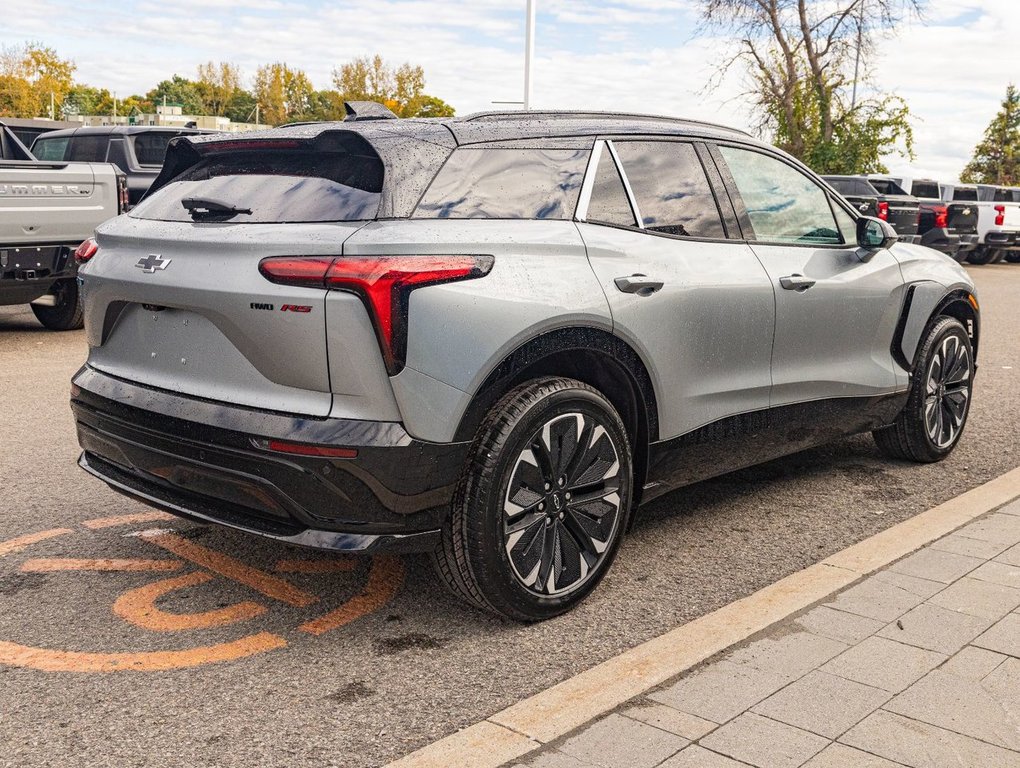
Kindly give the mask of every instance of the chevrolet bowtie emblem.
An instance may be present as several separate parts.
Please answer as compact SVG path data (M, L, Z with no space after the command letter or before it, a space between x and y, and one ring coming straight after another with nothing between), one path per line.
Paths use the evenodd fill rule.
M134 266L142 269L145 273L151 274L158 270L164 270L171 263L171 259L162 259L158 254L151 254L140 259Z

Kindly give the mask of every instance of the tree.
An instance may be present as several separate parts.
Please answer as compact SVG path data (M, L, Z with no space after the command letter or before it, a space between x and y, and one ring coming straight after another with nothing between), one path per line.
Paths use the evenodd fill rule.
M1009 84L1000 110L993 119L986 130L983 139L976 147L972 159L962 171L961 180L966 183L984 183L1011 186L1020 185L1020 92L1014 84Z
M856 100L856 72L865 73L878 36L909 15L919 12L923 0L837 0L821 3L810 0L702 0L703 28L734 35L738 41L736 52L720 66L721 75L737 64L744 65L752 83L749 93L760 119L759 130L771 134L776 144L823 173L861 173L886 171L880 158L895 151L913 158L913 136L906 102L893 95L879 93Z
M400 117L424 116L431 117L454 115L454 109L441 100L424 93L425 77L422 67L405 63L395 68L385 63L381 56L360 57L333 70L333 83L344 101L376 101L384 104Z
M262 120L271 125L306 119L311 109L314 89L308 77L302 70L289 68L285 63L278 62L258 67L255 79L254 95L261 108Z
M207 63L199 65L197 72L198 76L195 85L204 103L204 113L219 116L224 115L234 97L236 91L241 88L241 74L239 69L236 65L225 62L215 63L211 61Z
M194 115L203 114L204 104L199 87L195 82L174 73L171 79L162 81L146 94L146 99L155 106L173 105L182 107L183 114Z
M99 115L112 114L114 107L114 100L109 90L105 88L101 89L82 84L73 86L67 94L62 104L61 113L65 118L78 115Z
M54 118L58 115L64 98L71 88L76 67L73 61L60 58L54 49L34 42L20 47L9 48L5 46L0 52L0 115L31 118L50 114L50 105L54 107Z

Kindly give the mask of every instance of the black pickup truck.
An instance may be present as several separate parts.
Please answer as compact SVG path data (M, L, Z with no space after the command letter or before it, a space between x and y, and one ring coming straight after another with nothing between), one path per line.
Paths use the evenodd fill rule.
M896 230L901 242L912 243L920 242L918 231L919 204L916 198L907 194L895 184L879 186L873 180L863 176L839 176L832 175L821 177L864 215L871 216L887 221Z
M892 185L910 192L919 202L919 220L918 233L921 237L920 244L939 250L960 262L965 261L978 245L976 207L963 204L948 204L943 200L941 183L932 179L916 179L905 177L882 177L870 176L870 180L882 192L884 185Z
M40 160L61 161L109 162L117 166L127 177L129 200L129 207L137 204L161 170L168 142L177 136L213 132L195 129L153 126L103 126L54 131L38 136L31 147L32 153Z

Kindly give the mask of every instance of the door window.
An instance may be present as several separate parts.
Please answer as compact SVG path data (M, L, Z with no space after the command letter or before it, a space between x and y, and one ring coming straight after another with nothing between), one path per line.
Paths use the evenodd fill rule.
M637 223L616 165L610 152L607 150L602 152L596 172L586 217L589 222L635 227Z
M751 222L757 240L769 242L815 244L842 244L843 242L825 191L809 177L779 159L758 152L720 145L720 151L728 166Z
M614 144L635 198L645 229L675 236L722 239L726 237L719 210L704 170L693 146L689 143L662 141L619 141Z

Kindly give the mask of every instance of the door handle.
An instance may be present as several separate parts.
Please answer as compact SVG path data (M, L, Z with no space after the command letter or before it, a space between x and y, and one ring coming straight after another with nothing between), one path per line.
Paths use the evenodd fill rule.
M616 286L621 292L628 293L633 293L642 296L648 296L660 290L663 286L663 282L649 278L645 275L641 274L636 274L631 276L619 277L614 280Z
M792 275L780 278L780 283L783 288L789 290L795 290L799 292L805 291L816 284L816 281L805 277L799 274Z

